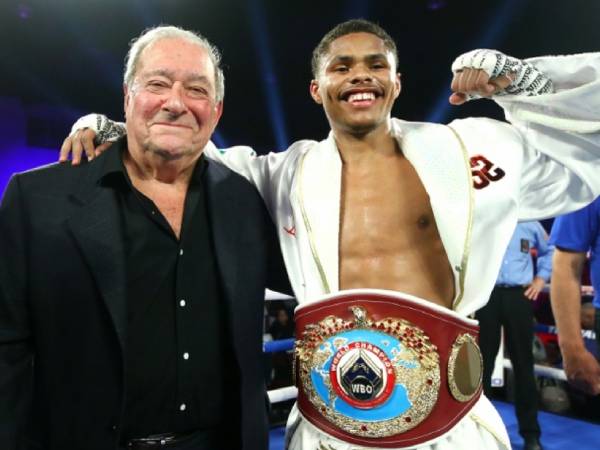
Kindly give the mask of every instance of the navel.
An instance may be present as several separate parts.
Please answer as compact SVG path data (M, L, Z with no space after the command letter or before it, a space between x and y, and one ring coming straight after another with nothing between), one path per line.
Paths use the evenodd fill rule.
M417 225L419 229L424 229L428 227L430 225L431 221L430 217L428 215L424 214L420 216L417 221Z

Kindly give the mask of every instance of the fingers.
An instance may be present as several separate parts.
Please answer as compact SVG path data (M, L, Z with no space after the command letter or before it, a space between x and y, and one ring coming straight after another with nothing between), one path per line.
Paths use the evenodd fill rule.
M497 90L503 90L510 86L513 81L514 81L515 75L514 73L508 73L508 74L498 77L489 80L489 82L495 86L496 86Z
M96 150L94 145L95 131L85 128L79 130L64 140L59 155L59 161L63 162L67 160L70 153L71 157L72 165L79 165L84 154L85 154L88 160L92 160L96 156L106 149L111 143L106 143L100 146Z
M68 160L69 151L71 150L72 142L71 137L67 137L62 143L59 155L59 162L64 162Z
M460 93L453 93L449 98L449 102L454 105L461 105L466 102L467 98L468 97L464 94Z
M528 299L533 301L536 300L539 295L539 290L532 286L529 286L524 292L524 296Z
M93 141L95 134L92 130L86 129L82 131L81 143L84 151L88 160L90 161L95 157L95 153L94 149L95 147ZM91 137L89 136L91 132Z
M573 379L569 378L569 383L576 388L581 391L589 395L595 396L600 394L600 379L595 380L583 379Z
M474 94L483 97L489 97L495 93L499 87L491 82L486 72L480 69L474 69L466 68L455 74L451 83L451 89L454 93L449 100L451 104L462 104L466 99L468 94Z
M600 394L600 365L593 355L586 351L580 354L574 359L564 359L564 369L568 380L574 387L591 395L596 395Z
M71 144L72 142L71 151L71 161L72 165L80 165L81 159L83 152L83 146L80 138L81 130L77 131L72 137Z
M94 152L95 156L99 156L102 153L114 143L112 142L106 142L96 147L96 148Z

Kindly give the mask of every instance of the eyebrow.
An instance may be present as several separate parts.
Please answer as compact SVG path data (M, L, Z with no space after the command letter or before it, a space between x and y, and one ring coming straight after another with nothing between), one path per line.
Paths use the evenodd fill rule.
M170 79L174 78L174 72L166 69L156 69L143 74L143 77L146 78L154 76L162 76ZM191 74L190 76L186 77L185 82L193 82L198 81L203 83L210 84L210 81L207 76L195 74Z
M357 58L353 56L347 55L338 55L332 59L329 65L337 64L341 63L346 64L354 62ZM369 54L361 58L369 62L384 60L387 61L387 56L382 53L376 53L374 54Z

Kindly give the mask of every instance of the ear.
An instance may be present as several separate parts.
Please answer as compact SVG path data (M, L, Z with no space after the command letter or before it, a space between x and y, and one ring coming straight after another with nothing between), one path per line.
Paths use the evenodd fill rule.
M394 86L395 84L394 89L395 93L394 94L394 98L397 98L399 95L401 91L401 73L398 72L395 77Z
M215 114L212 120L212 124L211 125L212 127L210 133L212 139L212 134L214 133L216 129L223 112L223 101L219 101L221 102L217 102L214 106L214 110Z
M318 104L323 104L322 98L319 92L319 84L317 80L313 79L310 84L309 88L310 94L314 101Z
M223 112L224 103L222 100L215 105L215 113L216 111L215 120L215 129L221 117Z

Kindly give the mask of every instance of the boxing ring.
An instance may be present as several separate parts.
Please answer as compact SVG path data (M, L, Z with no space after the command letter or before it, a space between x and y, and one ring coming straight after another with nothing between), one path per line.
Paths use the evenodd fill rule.
M562 450L572 447L582 450L600 450L600 424L596 424L586 421L547 412L540 410L538 418L542 432L541 440L545 450ZM493 400L493 404L499 412L509 433L513 449L520 449L522 440L518 432L518 426L512 403L501 401ZM286 386L267 391L271 405L296 399L299 390L294 386ZM284 339L263 342L263 353L268 354L293 351L295 338ZM566 381L566 376L562 368L538 364L535 364L534 369L536 376L559 381ZM270 429L270 450L284 450L285 427L277 426ZM267 291L266 301L285 300L293 300L293 298L282 294ZM552 326L537 324L534 331L549 334L556 334L556 328ZM512 370L511 362L506 357L503 361L504 368ZM593 333L586 332L582 334L585 340L594 340Z

